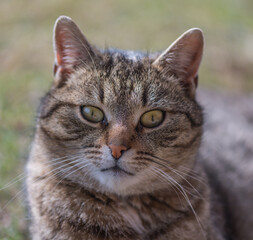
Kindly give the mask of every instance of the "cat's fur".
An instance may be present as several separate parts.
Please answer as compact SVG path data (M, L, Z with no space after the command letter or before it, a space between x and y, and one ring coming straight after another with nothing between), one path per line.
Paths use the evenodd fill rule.
M246 222L245 235L240 235L236 226L237 222L231 223L230 204L224 201L225 184L220 183L220 171L212 172L212 164L216 163L205 150L199 150L202 136L203 124L202 109L196 101L197 74L203 51L203 37L200 29L190 29L170 46L164 53L151 55L113 50L101 51L91 46L71 19L67 17L61 17L56 21L54 40L56 61L54 70L55 76L54 84L40 104L35 137L27 166L27 184L28 200L31 217L31 235L34 240L69 239L112 239L161 240L165 239L182 240L192 239L201 240L245 239L250 221ZM159 109L165 112L165 118L161 125L155 128L145 128L139 122L142 114L153 109ZM80 114L80 107L88 105L96 106L103 110L106 120L101 123L89 123ZM117 161L113 158L110 143L123 146L127 149ZM126 172L106 170L116 164ZM207 142L206 149L211 149Z

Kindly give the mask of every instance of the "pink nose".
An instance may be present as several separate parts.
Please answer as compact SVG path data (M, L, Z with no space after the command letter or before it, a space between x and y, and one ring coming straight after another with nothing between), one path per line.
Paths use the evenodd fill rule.
M123 151L127 150L128 149L124 146L122 145L118 145L110 144L108 145L111 150L112 155L115 159L119 159L121 156Z

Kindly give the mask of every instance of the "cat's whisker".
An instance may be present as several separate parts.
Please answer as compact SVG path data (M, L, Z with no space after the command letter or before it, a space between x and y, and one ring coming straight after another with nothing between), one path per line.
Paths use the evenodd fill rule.
M205 179L204 179L200 176L196 174L194 175L195 174L191 174L191 170L189 168L188 172L183 172L182 170L174 169L176 171L186 176L195 180L204 185L206 185Z
M163 176L161 176L160 172L159 172L155 169L152 167L152 169L153 171L150 170L151 175L153 175L153 174L157 177L163 182L166 184L169 184L175 192L181 204L181 206L182 204L183 206L182 201L177 191L177 187L176 189L175 186L170 180L169 182L167 178L166 180Z
M16 198L21 197L24 192L26 187L24 187L26 186L22 187L20 191L18 191L18 193L13 196L3 207L4 208L0 209L2 211L3 211L7 208L9 204L15 200ZM49 175L53 172L57 170L59 168L55 169L54 169L49 172L48 173L41 176L32 181L32 183L37 183L35 182L39 181ZM57 176L57 173L56 173L52 175L46 180L51 180L56 174ZM65 164L65 165L69 165L70 163L69 164ZM60 169L59 173L61 171ZM63 167L62 165L61 168Z
M65 144L66 147L71 150L82 150L80 151L93 150L100 151L101 146L99 145L84 145L76 146L76 145L74 146L69 144Z
M206 179L202 178L203 177L198 175L200 174L198 173L191 168L189 168L185 166L182 165L179 167L183 169L187 172L185 173L189 173L191 176L196 177L201 180L203 181Z
M25 178L26 174L25 176L25 173L22 173L13 179L11 181L1 188L0 187L0 191L5 189L11 186Z
M81 163L65 168L66 169L61 169L61 170L55 173L48 178L47 178L45 183L49 182L50 181L56 176L60 177L66 173L62 170L68 171L72 169L78 165L84 164L82 163L84 162L79 162ZM8 201L2 209L3 212L6 208L7 208L9 204L15 200L16 198L20 197L25 189L26 188L24 188L20 190L13 198ZM37 182L42 179L36 179L32 182L35 183ZM63 181L64 178L60 180L61 181ZM77 160L81 161L78 159L77 159ZM55 185L54 189L56 187ZM65 176L66 177L69 175ZM87 163L86 165L88 165ZM80 171L80 168L79 169Z
M192 205L188 196L185 191L185 190L181 184L180 184L174 179L166 173L160 169L156 167L154 167L156 170L164 174L164 176L165 176L173 182L179 187L181 191L180 191L184 197L185 199L188 203L200 227L202 233L205 238L206 238L205 235L203 227L201 222L195 210Z
M65 163L63 162L69 161L76 158L76 157L80 155L80 156L84 153L78 153L80 154L76 154L71 157L73 158L69 158L69 156L66 156L59 158L54 159L49 162L51 163L48 163L48 165L53 166L55 165ZM0 187L0 191L1 191L21 181L22 180L26 177L26 173L24 172L22 173L13 179L11 181L1 188ZM65 160L63 161L58 161L60 160ZM53 171L57 170L55 169L53 170L51 171ZM51 172L47 173L50 174L50 173ZM42 177L44 177L43 175Z
M158 159L156 160L148 158L145 158L145 159L153 162L168 169L173 172L177 175L181 177L180 178L184 179L197 194L199 197L203 199L202 195L199 192L185 177L180 174L173 168L167 165L169 164L166 161L165 163L163 162L161 163L160 161L156 161L160 159ZM190 195L194 196L196 195L191 194L193 193L188 192Z
M180 189L169 179L162 173L156 169L152 167L152 169L156 174L156 175L160 177L160 179L164 179L163 180L166 184L170 184L177 195L179 199L182 206L183 206L182 200L179 195L178 192L182 193L181 192Z
M69 167L74 167L76 163L80 163L78 162L82 163L89 162L89 159L81 159L77 156L68 160L72 160L70 162L63 165L58 166L60 167L54 168L49 172L48 173L41 176L40 177L40 178L44 178L46 177L57 170L61 169L60 170L60 171L53 174L52 176L54 176L58 174L60 172L64 170L64 167L66 167L70 165L72 165ZM86 158L89 158L89 156L86 156ZM68 169L67 167L65 170ZM49 166L51 166L50 163Z
M77 169L76 169L73 171L69 173L65 176L64 175L64 179L63 177L53 188L54 189L65 179L69 176L76 172L81 170L86 167L92 165L92 163L88 163L83 166ZM78 166L79 164L75 165L74 164L73 168Z
M68 173L69 171L70 170L79 166L80 165L85 164L90 162L88 161L84 161L86 162L81 161L78 159L70 168L66 168L66 169L63 168L60 173L61 173L61 175L57 174L58 178L59 177L64 174ZM65 177L69 176L67 175L68 176L63 176Z
M53 161L51 162L63 159L70 157L71 156L67 155L66 156L54 158L50 161ZM41 155L39 154L34 154L35 157L39 157ZM78 154L75 154L72 156L76 155ZM58 151L56 150L55 150L56 152Z
M72 164L78 161L80 161L78 157L79 156L74 157L67 160L71 162L64 163L66 164L61 165L56 168L53 168L52 170L45 174L40 177L43 178L49 175L53 172L59 169L64 168L64 167ZM55 164L52 164L48 163L49 168L50 166L54 166ZM58 163L57 164L62 164L60 163L62 162Z
M180 169L174 169L172 170L176 172L175 173L180 175L181 174L182 174L188 177L189 178L190 178L197 181L199 183L205 186L206 186L206 183L203 181L205 180L197 177L194 177L187 173L179 170ZM186 177L180 176L184 179L188 182L189 181L185 178Z
M92 151L88 151L86 152L85 152L77 154L71 156L71 158L64 159L61 161L58 160L60 159L50 160L48 163L48 165L55 166L53 165L61 164L65 162L73 159L77 157L82 157L83 155L83 159L85 159L89 157L90 156L84 154L93 154L92 156L99 154L100 154L102 153L90 152Z
M181 165L180 168L182 168L186 170L187 172L180 171L183 174L186 175L202 184L205 184L204 179L203 179L198 175L193 173L193 170L185 167ZM141 152L137 152L137 154L142 155L148 155L148 156L156 159L162 161L163 164L166 164L166 167L171 168L176 171L178 171L180 170L177 170L171 166L168 165L174 165L174 164L165 159L163 159L152 154L147 152L143 152L139 151Z
M52 175L46 180L50 180L58 174L64 169L61 169L69 165L80 161L80 159L76 159L75 161L72 161L66 164L62 165L59 167L53 169L47 173L34 180L33 179L33 183L35 183L40 180L48 176L52 173L54 173L53 175ZM2 209L2 211L4 211L8 205L23 193L25 189L25 187L23 187L17 194L6 203ZM57 171L58 170L60 169L61 170L55 173L53 172ZM74 167L72 166L68 167L70 168ZM25 177L24 175L23 179ZM73 158L74 159L77 157ZM87 161L88 163L88 160ZM25 173L24 174L25 176Z
M85 160L78 158L74 161L69 162L71 163L65 164L57 168L50 171L49 173L42 176L40 177L43 177L49 175L53 172L57 170L58 170L60 171L56 172L47 179L46 180L46 181L50 180L54 177L57 176L59 177L66 173L66 171L68 171L78 166L79 165L86 163L90 163L91 162L87 159ZM68 166L69 165L71 166Z
M153 167L153 170L160 174L160 175L176 187L176 188L185 198L184 193L179 185L181 186L181 184L177 183L174 179L165 172L162 170L156 167ZM186 198L185 199L188 203L188 199Z
M56 163L62 163L66 161L70 160L82 155L82 153L78 153L78 154L66 156L65 157L53 159L48 161L49 166L50 165L54 165Z
M48 173L41 176L39 177L42 178L43 178L60 169L64 167L74 163L81 160L78 159L74 161L71 161L72 160L76 159L79 155L82 155L82 153L79 154L76 154L70 158L68 158L70 156L64 156L66 157L58 158L51 161L55 162L53 161L58 161L60 162L56 162L52 164L50 163L52 162L48 163L49 166L53 166L58 164L62 164L63 162L70 161L69 163L62 165L57 168L55 168L48 172ZM26 177L26 173L25 172L16 177L11 181L4 186L4 187L0 189L0 191L5 189L24 179ZM22 194L25 189L25 187L23 187L11 200L10 198L10 202L14 201L17 197ZM7 205L3 207L2 211L3 210L8 206L8 202L7 201ZM63 161L60 161L59 160L67 158L69 159L67 159ZM58 173L54 174L57 175L57 174Z
M187 182L187 185L188 183L190 187L196 192L199 197L203 199L203 197L195 187L183 176L174 169L170 167L167 168L183 179Z
M3 213L7 207L17 198L21 197L24 193L25 187L23 187L20 191L5 204L2 209L0 209ZM66 172L63 172L63 170L68 171L77 166L75 165L73 165L67 168L63 169L55 173L48 178L46 180L45 184L50 181L56 176L60 176L59 177L63 175ZM39 176L41 177L34 180L33 179L33 183L35 183L39 181L43 178L53 172L51 170L50 172L42 176ZM75 171L71 172L71 174L72 174L77 171L87 166L92 164L93 163L89 163L85 165L86 166L80 168ZM80 161L80 159L78 159L74 162L76 162ZM70 175L69 173L65 178ZM64 178L60 180L62 182ZM82 162L79 164L83 164L83 162ZM67 165L66 163L65 165ZM55 168L54 170L56 170Z
M82 155L84 160L86 158L89 156L85 156L85 154L89 154L91 153L95 155L97 154L101 154L100 152L90 151L91 150L87 151L89 150L82 152L74 155L62 157L63 158L59 158L51 160L47 163L48 165L53 166L64 163L65 162L69 161L76 158L77 157L81 157Z
M78 163L83 164L84 162L82 159L80 163L80 159L76 159L76 160L69 163L70 164L65 164L65 165L60 167L56 169L54 169L47 174L44 175L39 178L35 179L33 183L35 183L40 180L44 180L45 177L49 176L49 178L46 178L46 182L44 183L46 183L52 179L57 176L58 177L59 177L65 173L64 171L68 171L75 167L75 164ZM49 175L55 171L55 170L59 170L52 175ZM74 163L74 165L70 165L72 164ZM86 162L88 162L87 160ZM71 166L68 166L69 165Z
M166 173L160 169L156 167L153 167L153 169L155 169L170 182L172 181L176 186L177 184L177 188L181 193L184 197L185 199L188 203L195 216L196 219L200 226L203 233L204 234L202 226L196 213L188 197L188 195L187 195L185 190L181 184L180 184L170 176ZM165 165L155 161L151 159L148 160L152 160L151 161L166 168L166 166Z
M136 160L141 159L145 160L150 161L165 168L166 170L166 168L170 170L171 171L172 171L171 167L167 166L166 163L164 163L158 162L158 161L151 158L143 157L137 157L135 158ZM196 196L192 194L193 193L187 191L189 194L195 197L196 197ZM201 199L202 198L201 196L195 188L194 188L198 195L200 195ZM181 178L182 178L186 180L185 178L181 176ZM189 181L187 181L188 183L189 185Z

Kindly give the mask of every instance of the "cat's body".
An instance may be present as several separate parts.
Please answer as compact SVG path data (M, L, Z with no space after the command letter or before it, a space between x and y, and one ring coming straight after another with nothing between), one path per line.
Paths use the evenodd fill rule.
M214 207L220 202L225 218L225 228L230 237L229 239L241 240L253 239L253 232L252 228L253 220L253 132L253 97L244 97L237 95L231 95L223 93L217 93L201 90L199 98L205 109L205 121L204 134L202 140L202 145L200 149L200 160L209 179L209 185L213 190Z
M31 233L34 240L57 239L137 239L144 240L173 239L183 240L197 239L224 240L240 236L234 226L230 228L227 210L224 206L223 196L219 192L212 164L217 162L218 158L212 162L209 153L216 153L205 143L199 151L203 127L202 109L195 100L195 90L197 83L197 73L202 54L203 40L201 31L197 29L190 30L161 55L153 56L112 50L103 52L91 47L75 25L69 18L63 17L58 20L55 29L55 48L56 52L55 83L51 90L44 98L40 107L35 137L27 167L27 181L28 199L31 215ZM224 172L217 170L217 176ZM209 148L210 152L204 150Z

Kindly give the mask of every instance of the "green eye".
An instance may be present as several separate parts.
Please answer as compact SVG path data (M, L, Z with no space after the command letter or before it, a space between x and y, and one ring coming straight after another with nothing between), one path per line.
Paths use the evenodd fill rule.
M153 128L159 126L162 122L164 118L164 112L160 110L153 110L148 112L147 112L142 115L140 119L140 122L144 127L149 128Z
M95 123L97 123L103 121L104 117L104 114L99 108L91 106L83 106L81 109L82 116L88 121Z

